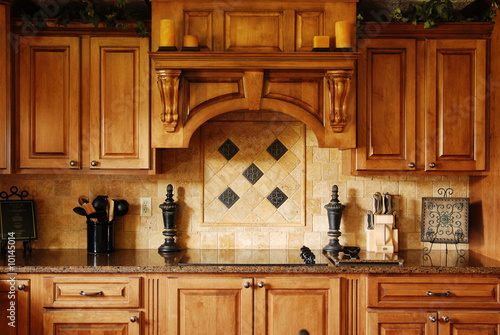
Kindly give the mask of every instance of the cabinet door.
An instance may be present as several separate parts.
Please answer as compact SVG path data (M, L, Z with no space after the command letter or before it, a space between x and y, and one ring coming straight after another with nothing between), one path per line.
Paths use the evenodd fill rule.
M32 37L26 38L21 36L19 60L19 168L79 168L80 143L80 39L76 37Z
M10 47L8 38L10 23L10 15L9 6L0 3L0 173L8 172L9 164L10 148L9 150L10 142L9 138L10 136L11 121L10 102L10 80L11 76L10 59Z
M253 303L252 285L253 281L251 278L210 278L169 278L168 283L167 334L198 335L236 334L249 335L253 334L253 315L252 311Z
M389 310L385 311L377 311L371 310L367 312L367 335L399 335L403 334L408 335L438 335L438 317L437 313L434 313L422 311L407 311L403 310L393 311Z
M51 334L56 335L111 335L140 335L140 312L118 311L60 311L46 311L43 315L43 334L47 335Z
M257 278L254 290L255 298L255 334L279 335L284 334L297 334L302 329L306 330L311 334L343 334L341 322L341 302L340 278Z
M136 37L95 37L91 39L90 90L90 150L91 168L115 169L148 169L150 165L149 104L149 39Z
M394 39L374 39L370 40L359 40L361 55L358 65L358 147L356 151L356 170L413 170L415 165L415 139L416 121L415 114L416 104L415 99L416 69L416 40Z
M484 335L499 334L500 330L500 312L476 311L471 311L470 310L463 312L457 312L453 311L439 312L439 335L468 335L472 334L477 335Z
M486 113L486 40L427 40L426 74L426 154L425 158L426 170L431 171L472 171L485 169Z
M15 280L12 287L10 281L6 279L2 279L0 282L0 326L4 335L16 335L29 334L30 322L30 284L29 280Z

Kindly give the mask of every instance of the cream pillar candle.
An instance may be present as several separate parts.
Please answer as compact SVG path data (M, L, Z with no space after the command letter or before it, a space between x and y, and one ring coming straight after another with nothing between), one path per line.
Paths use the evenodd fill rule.
M193 35L185 35L183 39L183 47L198 47L199 45L197 36Z
M174 20L168 19L163 19L160 23L160 46L175 46L175 24Z
M313 41L313 48L329 48L329 36L314 36Z
M352 28L352 24L346 21L339 21L335 23L335 34L336 48L352 48L351 40Z

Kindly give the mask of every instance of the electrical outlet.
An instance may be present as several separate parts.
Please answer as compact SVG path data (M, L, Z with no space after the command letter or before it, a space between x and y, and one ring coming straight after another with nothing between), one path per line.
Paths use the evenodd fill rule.
M151 197L142 197L141 199L140 197L141 208L141 212L140 216L150 216L152 215L151 208Z

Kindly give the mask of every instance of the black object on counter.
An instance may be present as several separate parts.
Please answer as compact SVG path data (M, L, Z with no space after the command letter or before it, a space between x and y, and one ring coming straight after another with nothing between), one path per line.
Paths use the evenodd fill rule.
M300 249L301 251L301 255L300 255L306 265L312 265L316 264L315 260L315 256L314 254L308 247L304 246Z
M114 248L115 232L114 225L115 221L97 221L87 220L87 253L109 253L114 252Z
M340 203L338 199L338 186L334 185L332 188L332 197L331 202L325 205L327 212L329 224L329 230L328 235L330 238L330 242L323 248L323 252L328 252L337 253L343 251L343 246L339 242L339 237L341 236L340 227L342 213L345 208L345 206Z
M167 197L164 203L159 206L162 210L163 214L164 228L163 234L165 237L165 242L158 248L158 252L161 253L176 252L182 249L177 245L175 241L175 237L177 233L175 227L176 214L178 209L181 206L173 201L173 187L170 183L167 187Z

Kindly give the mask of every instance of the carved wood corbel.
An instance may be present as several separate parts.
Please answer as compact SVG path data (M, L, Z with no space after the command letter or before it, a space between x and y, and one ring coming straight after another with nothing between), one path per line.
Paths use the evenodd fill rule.
M329 91L330 113L330 124L334 132L339 133L343 132L348 120L346 107L348 95L350 91L351 79L355 70L328 70L326 76Z
M161 121L166 132L174 132L177 125L179 116L178 114L179 92L178 94L181 70L156 69L158 79L157 81L160 93L162 108L161 117Z

